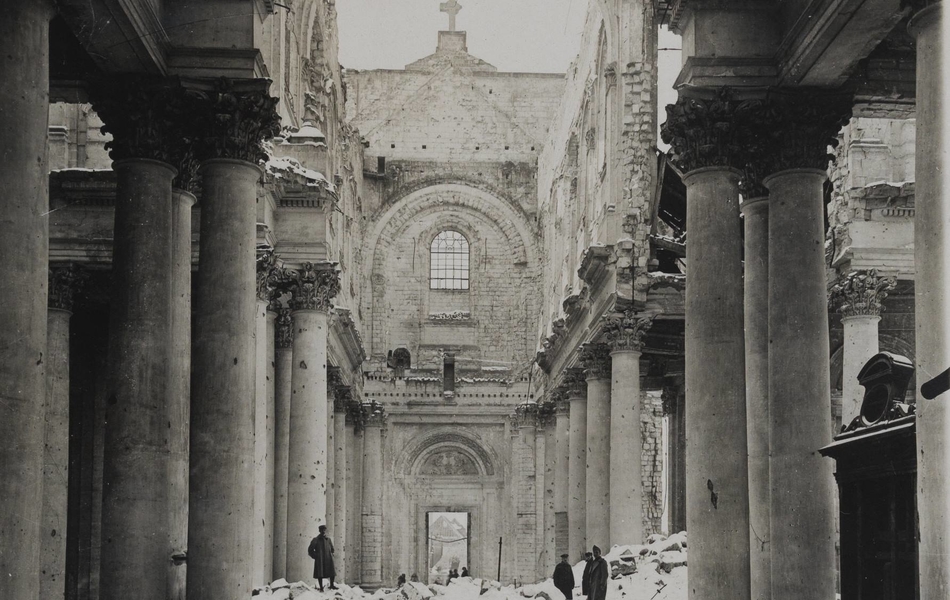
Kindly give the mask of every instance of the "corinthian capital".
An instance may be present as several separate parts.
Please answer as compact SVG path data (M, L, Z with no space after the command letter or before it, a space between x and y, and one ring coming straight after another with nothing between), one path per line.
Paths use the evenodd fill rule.
M276 291L273 284L273 274L279 268L278 255L274 253L272 249L266 248L258 248L256 262L256 285L257 297L259 301L271 303Z
M878 277L876 270L852 272L843 277L831 288L831 300L843 317L864 316L879 316L883 308L882 304L888 293L896 287L896 279L890 278Z
M676 103L666 106L667 119L661 128L661 138L672 147L672 160L684 172L706 167L726 167L742 169L747 161L747 150L750 134L748 126L750 112L756 109L758 103L753 100L738 100L733 90L721 87L710 98L690 97L680 97Z
M66 266L50 266L48 273L48 308L53 309L72 311L75 293L82 285L86 278L86 273L73 264Z
M383 407L374 401L367 403L363 403L362 410L365 427L385 427L387 416Z
M277 348L292 348L294 339L293 320L290 309L280 309L275 322L275 340Z
M336 388L334 396L334 412L341 413L346 413L352 403L353 399L352 390L350 386L341 385Z
M513 422L518 428L536 427L538 423L538 414L539 416L538 404L534 402L523 402L516 407L513 417Z
M608 345L603 343L588 343L583 345L581 349L580 360L583 366L588 379L600 379L610 377L611 368L610 349Z
M190 87L196 113L196 130L192 133L196 138L196 155L201 160L220 158L237 159L257 164L266 160L266 152L263 145L264 141L277 135L280 129L280 118L276 110L278 100L268 94L269 81L265 79L235 80L222 77L216 80L196 83Z
M585 369L574 367L566 370L561 384L566 390L565 394L568 399L575 398L586 398L587 388Z
M289 288L291 295L290 305L293 310L316 310L329 311L332 307L332 300L341 289L339 272L336 268L337 263L329 262L322 262L315 265L307 261L300 269L290 273L291 282Z
M753 134L748 146L750 153L746 166L763 177L788 169L801 168L826 169L834 156L828 152L828 147L837 147L837 133L850 120L853 101L853 93L804 88L797 88L793 90L777 89L770 90L765 99L757 103L749 125Z
M654 317L638 316L633 310L628 310L622 313L617 313L605 316L603 328L604 337L612 350L629 350L638 351L642 350L645 333L652 327Z

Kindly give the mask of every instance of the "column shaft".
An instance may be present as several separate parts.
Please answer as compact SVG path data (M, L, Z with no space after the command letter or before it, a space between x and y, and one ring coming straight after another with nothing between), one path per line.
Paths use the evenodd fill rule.
M776 600L799 598L832 598L835 592L834 516L832 462L819 456L817 450L831 442L831 417L827 291L824 254L823 189L826 173L816 169L791 169L770 176L764 182L769 191L769 324L770 470L772 597Z
M921 385L950 367L950 208L950 197L942 181L947 159L944 135L945 85L944 72L947 67L942 40L942 1L922 10L912 18L909 28L916 38L917 81L916 104L917 131L916 136L915 292L916 347L915 354L917 386ZM947 475L950 459L950 411L948 393L929 400L917 394L917 417L918 483L917 506L920 538L918 550L921 598L950 597L950 521L948 507L950 503L950 479Z
M643 492L641 455L642 447L640 420L640 371L639 366L640 352L633 350L614 350L612 354L610 405L611 416L609 433L610 455L609 471L610 523L610 539L608 545L643 543L643 532L642 497Z
M768 196L745 200L742 205L745 224L745 266L744 291L747 434L748 438L751 589L753 600L766 600L771 597L770 528L769 429L768 326L769 316L768 259L769 245Z
M347 582L353 585L361 582L362 494L363 470L363 438L362 431L354 423L352 428L348 427L349 437L347 445L347 472L350 476L350 483L347 487L347 513L346 544L348 559L346 565L347 571L344 576Z
M101 565L101 599L112 600L134 596L164 600L167 586L168 539L167 534L170 486L167 477L170 455L167 404L169 397L169 357L171 352L172 180L176 172L169 165L152 160L130 159L113 163L117 176L113 261L113 280L109 333L109 390L107 394L104 445Z
M168 382L169 462L168 556L182 555L187 551L188 517L189 439L191 365L192 226L192 208L196 200L193 194L180 190L173 190L172 214L171 335ZM186 592L186 562L168 560L167 598L174 600L183 600Z
M275 314L268 310L268 302L258 298L256 320L256 395L255 399L254 528L254 586L263 585L273 580L274 493L275 489L274 452L275 442L274 417L274 369L275 351L274 336Z
M534 576L541 549L537 545L536 526L536 517L538 509L536 502L536 486L539 482L535 470L535 451L537 432L535 424L528 424L519 427L513 442L517 464L517 483L518 489L515 502L515 538L516 544L514 577L521 581L531 581Z
M381 427L369 422L364 431L362 521L361 585L366 589L375 590L382 585L382 481L382 460Z
M50 308L48 315L46 363L47 389L45 415L45 438L43 476L43 504L41 528L40 585L40 598L61 597L65 591L66 538L67 513L69 445L69 341L71 312L67 310Z
M332 540L335 535L335 531L332 527L336 521L335 493L336 483L335 484L336 445L335 434L334 391L328 388L327 417L327 452L326 461L327 469L326 484L327 496L326 503L327 507L325 521L329 528L329 534Z
M693 170L685 177L689 206L687 227L691 234L686 256L690 269L686 302L686 385L690 400L686 406L687 529L690 536L689 584L695 599L748 599L750 594L748 477L745 408L744 362L735 358L744 356L741 247L738 207L738 171L715 167Z
M843 331L844 335L842 375L842 410L841 421L842 425L848 425L859 413L864 394L864 388L858 383L857 376L861 369L868 360L879 352L878 326L880 321L880 317L871 315L856 315L842 318Z
M255 322L256 300L255 247L256 231L255 210L260 168L248 162L231 159L212 159L201 164L202 186L199 269L195 288L192 393L187 593L190 600L201 600L212 596L247 597L253 586L253 506L254 420L256 368Z
M685 390L680 384L670 390L674 397L671 402L672 406L670 415L669 484L670 527L672 532L678 532L685 531L687 526L686 513L686 462L685 458L686 442L686 423Z
M311 539L317 535L319 525L326 523L327 514L328 444L327 363L327 338L328 316L325 310L298 310L293 313L294 329L289 453L287 543L287 580L313 582L313 562L306 553Z
M0 151L4 166L0 176L2 218L0 222L0 256L4 257L0 293L0 391L0 498L5 499L0 521L0 597L30 600L39 595L39 570L41 503L44 428L43 414L46 391L45 364L47 337L48 187L49 21L52 15L50 2L6 2L0 25L0 81L4 82L0 92Z
M566 408L559 406L556 413L555 436L555 442L554 501L555 536L555 550L558 561L563 553L570 553L569 534L569 522L568 515L570 491L569 474L570 452L570 418Z
M346 415L344 407L334 407L342 410L336 410L334 417L334 502L334 520L332 530L332 538L335 542L335 567L340 580L345 579L346 567L346 497L348 481L347 460L347 430L345 422Z
M587 460L587 412L586 399L579 393L572 390L570 400L569 471L568 523L569 527L568 548L567 552L572 556L571 560L580 559L587 548L586 476Z
M605 377L598 376L593 378L588 377L587 386L587 425L586 440L587 444L586 459L586 533L587 545L597 545L607 552L610 546L610 534L612 527L610 521L610 437L611 421L610 406L611 402L610 389L610 380Z
M280 345L276 350L275 373L275 482L274 527L274 578L286 577L288 504L289 441L290 435L290 416L292 389L293 352L291 347ZM280 318L290 319L289 314Z

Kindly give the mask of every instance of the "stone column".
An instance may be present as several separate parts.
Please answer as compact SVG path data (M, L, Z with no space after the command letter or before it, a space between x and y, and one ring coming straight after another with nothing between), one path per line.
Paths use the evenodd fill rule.
M275 403L275 460L274 549L274 578L286 577L288 504L289 442L290 430L290 415L292 391L293 354L292 349L294 334L293 321L290 309L280 309L276 318Z
M686 469L685 450L686 446L685 399L685 394L682 381L675 385L667 385L663 391L665 404L668 408L669 422L669 455L668 459L669 489L669 518L671 532L680 532L686 530Z
M763 157L764 186L769 189L769 347L770 487L771 587L773 600L834 597L836 580L833 462L820 456L817 450L831 442L831 415L827 297L824 245L823 192L829 158L827 147L837 144L836 135L848 117L852 99L846 95L790 94L775 93L765 101L768 109L756 129L772 137L770 147Z
M319 264L305 263L294 275L291 304L295 330L293 348L291 413L289 442L287 580L312 582L313 564L307 553L310 540L317 535L319 525L327 523L328 437L327 355L328 313L332 306L331 300L340 290L339 276L334 263L323 262Z
M768 326L769 315L768 276L769 225L768 218L768 196L761 193L744 200L741 206L745 226L744 297L747 431L749 458L750 569L752 598L757 600L771 598L769 441Z
M254 488L254 586L264 585L274 580L274 553L275 475L274 450L275 446L275 321L279 303L276 299L278 293L273 284L279 276L278 256L268 248L257 248L256 283L257 296L255 338L256 352L256 382L254 426L255 437Z
M277 101L266 94L268 81L231 81L222 79L197 92L203 95L195 111L200 145L202 186L199 265L195 287L192 392L187 598L201 600L212 596L247 597L253 586L253 510L254 418L256 369L255 318L255 256L257 192L262 174L257 164L265 157L260 141L278 133Z
M93 91L93 106L105 124L104 131L113 134L110 151L117 180L115 208L107 384L104 422L100 578L100 598L109 600L135 595L156 600L165 599L169 580L169 517L171 510L171 442L168 404L172 397L172 347L173 199L173 179L183 155L182 133L187 127L187 100L178 85L155 78L134 75L112 77Z
M337 541L335 527L337 517L335 504L336 486L336 437L335 398L337 390L344 385L339 366L331 366L328 361L327 374L327 453L326 459L327 469L326 487L327 493L326 523L329 528L328 536ZM336 315L331 310L328 321L328 331L336 319Z
M353 585L360 582L361 576L362 499L363 463L363 434L364 416L359 402L354 399L349 405L346 418L348 438L346 447L347 461L346 469L349 476L349 483L346 490L347 496L347 508L346 546L347 558L345 580Z
M338 579L343 580L346 576L347 545L346 541L347 507L346 499L349 474L347 467L347 436L346 416L349 405L352 401L352 390L346 386L341 386L337 391L334 400L334 443L335 447L334 458L334 522L331 530L336 549L335 560L335 567L338 575Z
M610 548L610 458L611 454L610 441L611 420L610 371L610 348L604 343L590 343L583 346L580 358L585 370L587 390L586 473L586 533L587 545L597 545L606 551Z
M385 423L386 417L382 407L374 404L365 404L366 420L364 432L362 507L361 552L361 585L364 589L373 590L378 589L382 584L382 556L383 550L382 527L383 523L382 456L381 431Z
M0 21L0 44L3 58L0 62L0 106L0 152L4 165L0 177L2 217L0 221L0 256L4 257L0 290L0 339L7 341L0 345L0 498L5 499L0 522L0 598L37 598L40 584L39 571L41 505L44 431L43 414L47 382L44 374L47 338L48 184L48 158L47 141L49 102L49 19L54 15L51 1L5 3Z
M915 295L916 344L915 357L917 386L921 385L950 367L950 228L950 198L943 183L943 173L948 161L944 136L945 78L946 60L943 54L942 2L915 1L909 3L920 9L907 26L916 39L917 73L916 108L917 129L916 142ZM950 500L950 479L946 475L950 459L950 410L947 393L930 400L917 393L917 477L918 485L917 504L920 538L918 549L921 598L947 597L950 593L950 521L947 505Z
M841 313L844 336L842 387L842 425L846 425L859 415L864 392L857 379L858 374L868 360L879 352L878 326L883 308L882 304L888 292L896 287L896 279L878 277L876 271L872 270L868 272L853 272L843 277L831 290L831 301Z
M516 488L514 500L515 518L514 542L515 546L513 576L521 581L529 581L533 579L540 550L537 546L535 533L537 512L536 495L536 487L538 480L535 470L535 448L537 433L538 405L534 402L527 401L518 405L512 420L517 432L513 439L513 457Z
M184 600L186 592L186 563L183 559L187 550L188 522L189 440L190 418L192 278L192 208L197 200L193 193L180 188L172 188L172 246L170 352L168 367L168 392L169 454L168 467L169 495L167 564L167 599ZM173 185L191 186L194 172L186 168L181 170Z
M554 502L555 534L555 552L559 561L561 555L566 553L570 554L568 513L570 492L569 479L570 445L570 405L560 390L554 394L555 412L555 441Z
M642 502L643 498L642 465L640 458L642 453L640 386L640 372L639 363L644 335L652 324L652 317L638 317L634 311L629 310L621 314L607 316L604 326L604 335L611 349L610 427L609 432L610 453L609 476L609 489L610 539L607 547L617 544L638 544L644 541Z
M741 114L738 105L722 94L709 99L681 97L676 105L668 106L662 139L673 145L673 158L686 174L684 179L689 203L687 261L690 265L686 308L686 385L689 401L686 406L687 516L690 545L689 586L695 599L746 599L750 598L748 479L745 397L741 243L738 203L741 158L729 155L745 142L737 140Z
M587 458L587 430L586 379L581 369L577 368L568 371L565 375L565 381L568 386L568 398L570 405L569 461L568 484L568 511L569 539L568 550L572 562L580 559L587 548L587 509L586 480Z
M70 397L69 363L70 357L70 322L74 293L82 275L75 266L49 266L49 307L47 325L46 373L47 385L45 416L45 437L43 471L43 482L40 563L40 598L61 597L65 592L66 535L68 484Z
M554 418L555 403L547 401L539 404L536 446L536 483L537 489L539 557L536 576L540 580L548 578L559 560L555 553L554 474L556 467L556 432Z

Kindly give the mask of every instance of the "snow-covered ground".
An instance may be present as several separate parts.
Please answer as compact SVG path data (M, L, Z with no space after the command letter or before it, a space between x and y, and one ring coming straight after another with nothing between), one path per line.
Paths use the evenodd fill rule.
M612 570L612 578L608 583L607 600L685 600L687 596L687 540L685 531L666 538L660 535L650 536L645 545L613 546L605 557ZM355 587L337 583L339 590L322 592L304 583L289 584L280 579L269 586L255 590L256 600L510 600L536 599L541 600L565 600L563 595L554 586L550 578L538 583L521 587L503 586L497 582L475 578L457 578L449 586L431 585L411 582L399 589L383 588L371 594ZM585 563L581 562L574 566L575 579L578 586L574 592L574 598L581 598L580 585Z

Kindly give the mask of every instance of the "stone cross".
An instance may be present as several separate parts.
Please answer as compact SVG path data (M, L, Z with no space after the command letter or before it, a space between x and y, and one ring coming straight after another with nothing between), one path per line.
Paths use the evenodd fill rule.
M449 31L456 31L456 14L462 9L462 5L458 4L458 0L449 0L445 2L440 3L440 11L448 14L449 18Z

